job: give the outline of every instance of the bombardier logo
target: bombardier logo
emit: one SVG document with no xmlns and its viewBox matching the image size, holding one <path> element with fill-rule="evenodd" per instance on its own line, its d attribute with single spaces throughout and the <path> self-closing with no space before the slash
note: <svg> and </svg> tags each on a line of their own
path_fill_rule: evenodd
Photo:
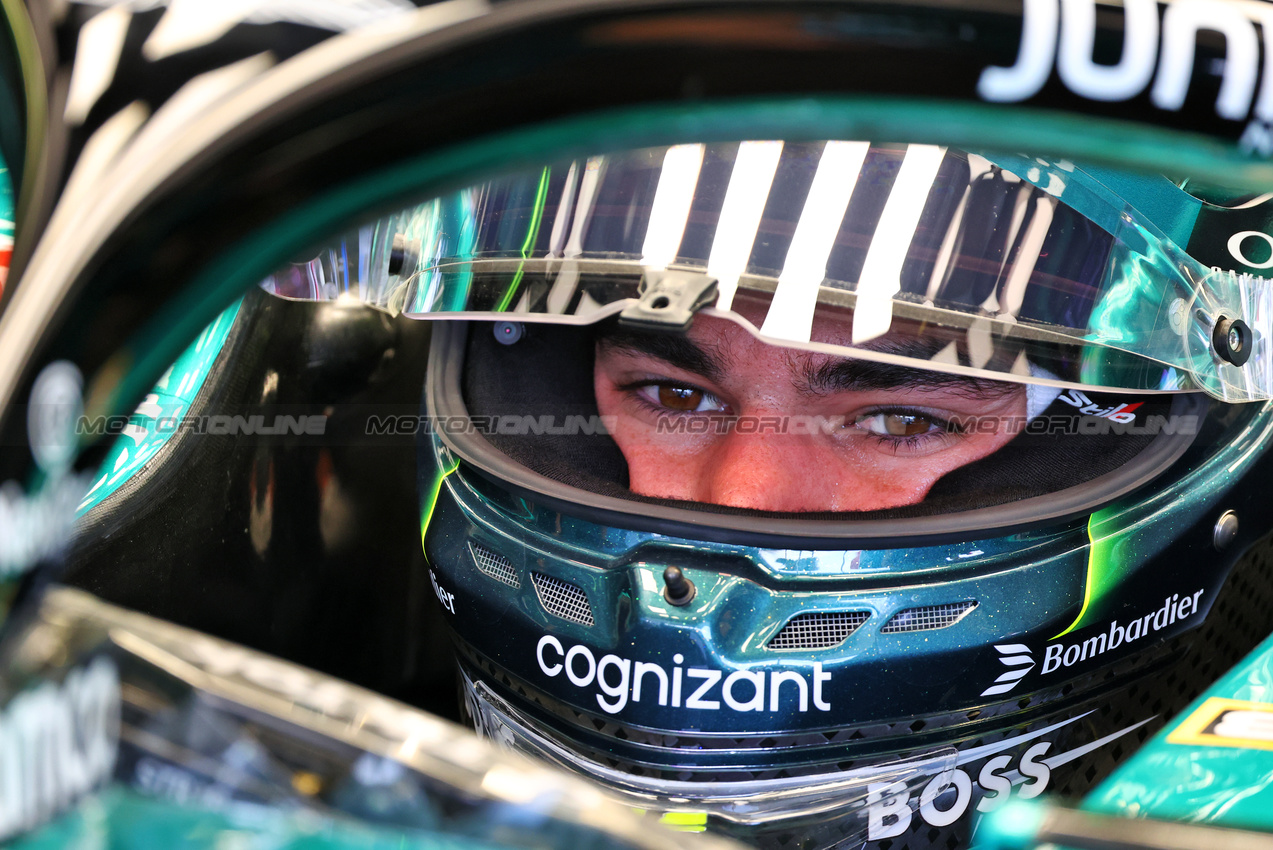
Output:
<svg viewBox="0 0 1273 850">
<path fill-rule="evenodd" d="M 1010 668 L 998 677 L 993 685 L 981 693 L 982 697 L 1006 693 L 1015 687 L 1020 681 L 1036 664 L 1029 648 L 1023 644 L 1009 644 L 1005 645 L 996 645 L 995 649 L 1000 653 L 1000 662 Z"/>
<path fill-rule="evenodd" d="M 1095 634 L 1072 643 L 1056 642 L 1045 646 L 1040 673 L 1047 674 L 1092 659 L 1191 617 L 1198 612 L 1203 588 L 1188 595 L 1173 594 L 1165 598 L 1161 605 L 1149 613 L 1130 621 L 1113 620 Z M 994 647 L 999 654 L 999 662 L 1008 668 L 995 679 L 993 684 L 980 694 L 984 697 L 1004 694 L 1015 688 L 1037 663 L 1030 648 L 1024 644 L 1001 644 Z"/>
<path fill-rule="evenodd" d="M 1124 625 L 1113 619 L 1107 631 L 1102 629 L 1098 634 L 1073 644 L 1053 643 L 1046 646 L 1042 673 L 1046 674 L 1098 656 L 1185 619 L 1198 611 L 1199 598 L 1205 592 L 1201 589 L 1182 597 L 1178 594 L 1167 597 L 1161 607 Z"/>
</svg>

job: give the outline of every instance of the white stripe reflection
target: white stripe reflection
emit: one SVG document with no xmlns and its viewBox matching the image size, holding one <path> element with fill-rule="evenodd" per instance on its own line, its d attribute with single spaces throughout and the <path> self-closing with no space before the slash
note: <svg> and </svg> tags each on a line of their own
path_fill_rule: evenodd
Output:
<svg viewBox="0 0 1273 850">
<path fill-rule="evenodd" d="M 1035 211 L 1009 274 L 1007 283 L 999 297 L 997 307 L 1000 313 L 1016 318 L 1024 301 L 1026 291 L 1038 260 L 1046 237 L 1051 227 L 1056 201 L 1051 197 L 1040 195 L 1034 199 Z"/>
<path fill-rule="evenodd" d="M 675 258 L 679 250 L 696 188 L 704 151 L 704 145 L 679 145 L 667 149 L 652 204 L 649 223 L 642 251 L 642 266 L 661 269 L 666 268 Z"/>
<path fill-rule="evenodd" d="M 967 186 L 954 215 L 951 219 L 946 233 L 926 291 L 926 300 L 932 302 L 936 300 L 941 288 L 946 282 L 955 245 L 971 191 L 983 175 L 992 171 L 994 167 L 989 161 L 975 154 L 968 154 L 968 163 L 970 170 Z"/>
<path fill-rule="evenodd" d="M 820 286 L 825 277 L 826 266 L 870 143 L 830 141 L 826 144 L 793 237 L 772 303 L 761 329 L 762 334 L 776 338 L 797 341 L 808 341 Z"/>
<path fill-rule="evenodd" d="M 594 199 L 606 166 L 605 158 L 599 156 L 588 159 L 580 186 L 570 236 L 564 248 L 564 257 L 577 257 L 583 253 L 583 243 L 594 205 Z"/>
<path fill-rule="evenodd" d="M 900 273 L 931 187 L 945 154 L 945 148 L 925 145 L 911 145 L 907 150 L 897 177 L 875 231 L 857 288 L 857 296 L 853 318 L 852 341 L 855 345 L 888 333 L 892 320 L 892 299 L 901 289 Z"/>
<path fill-rule="evenodd" d="M 559 225 L 564 228 L 564 221 L 560 214 L 555 222 L 551 245 L 554 257 L 562 253 L 566 259 L 558 273 L 546 301 L 546 310 L 550 313 L 564 313 L 578 285 L 580 277 L 577 263 L 572 259 L 582 255 L 584 241 L 594 207 L 594 201 L 606 167 L 605 157 L 597 156 L 587 160 L 582 177 L 579 181 L 578 196 L 575 202 L 570 234 L 563 249 L 559 247 Z M 566 206 L 567 199 L 574 190 L 576 171 L 573 163 L 567 179 L 567 188 L 570 192 L 563 191 L 562 209 Z M 516 312 L 527 312 L 529 308 L 529 292 L 524 292 Z"/>
<path fill-rule="evenodd" d="M 571 218 L 570 214 L 574 206 L 570 202 L 574 197 L 578 181 L 578 161 L 573 161 L 570 166 L 567 174 L 550 235 L 550 256 L 555 257 L 561 256 L 564 249 L 567 236 L 567 227 Z"/>
<path fill-rule="evenodd" d="M 747 141 L 740 144 L 727 189 L 708 261 L 707 274 L 717 278 L 719 295 L 715 307 L 722 310 L 730 309 L 740 276 L 745 272 L 783 148 L 783 141 Z"/>
</svg>

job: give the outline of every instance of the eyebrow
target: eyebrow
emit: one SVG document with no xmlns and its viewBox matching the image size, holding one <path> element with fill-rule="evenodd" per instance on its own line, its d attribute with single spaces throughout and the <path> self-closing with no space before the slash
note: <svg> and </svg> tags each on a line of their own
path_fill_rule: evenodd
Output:
<svg viewBox="0 0 1273 850">
<path fill-rule="evenodd" d="M 845 392 L 902 388 L 923 391 L 947 391 L 971 398 L 998 398 L 1005 397 L 1021 390 L 1022 384 L 945 373 L 918 368 L 847 358 L 838 358 L 817 364 L 807 359 L 803 366 L 798 390 L 811 395 L 828 395 Z"/>
<path fill-rule="evenodd" d="M 651 333 L 618 328 L 605 332 L 597 341 L 604 348 L 654 357 L 680 369 L 717 381 L 723 377 L 724 369 L 719 355 L 707 351 L 685 337 L 678 334 Z"/>
<path fill-rule="evenodd" d="M 948 391 L 971 398 L 1001 398 L 1020 391 L 1023 385 L 1010 382 L 947 373 L 914 367 L 848 358 L 837 358 L 818 362 L 806 357 L 803 365 L 801 390 L 814 395 L 823 395 L 843 392 L 888 389 L 900 387 L 922 391 Z M 858 347 L 862 349 L 923 361 L 930 361 L 941 351 L 951 344 L 951 340 L 936 336 L 927 337 L 886 334 Z"/>
<path fill-rule="evenodd" d="M 828 356 L 819 362 L 814 355 L 793 350 L 792 354 L 802 354 L 796 389 L 806 395 L 830 395 L 843 392 L 904 388 L 922 391 L 949 391 L 973 398 L 1002 398 L 1021 390 L 1021 384 L 945 373 L 919 368 L 841 357 Z M 677 334 L 662 334 L 616 328 L 599 336 L 599 344 L 604 348 L 654 357 L 682 370 L 716 381 L 724 377 L 725 369 L 720 356 Z M 884 337 L 860 347 L 865 349 L 928 361 L 950 341 L 937 339 Z"/>
</svg>

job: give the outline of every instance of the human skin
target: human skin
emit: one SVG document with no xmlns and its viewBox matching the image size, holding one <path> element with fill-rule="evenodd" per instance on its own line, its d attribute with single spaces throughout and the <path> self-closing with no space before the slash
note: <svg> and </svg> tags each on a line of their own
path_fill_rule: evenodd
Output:
<svg viewBox="0 0 1273 850">
<path fill-rule="evenodd" d="M 729 318 L 698 315 L 684 338 L 621 332 L 598 340 L 593 382 L 600 414 L 614 417 L 611 433 L 628 463 L 631 490 L 642 495 L 781 512 L 862 511 L 921 503 L 935 482 L 948 472 L 995 452 L 1016 435 L 1008 423 L 1024 419 L 1027 401 L 1024 385 L 943 375 L 766 344 Z M 851 331 L 844 318 L 824 317 L 814 320 L 813 341 L 847 345 Z M 793 428 L 801 433 L 778 433 L 783 418 L 822 417 L 821 422 L 844 422 L 840 427 Z M 710 428 L 677 427 L 679 417 L 710 417 Z M 995 427 L 959 427 L 972 416 Z M 755 311 L 744 308 L 743 315 L 752 320 Z"/>
</svg>

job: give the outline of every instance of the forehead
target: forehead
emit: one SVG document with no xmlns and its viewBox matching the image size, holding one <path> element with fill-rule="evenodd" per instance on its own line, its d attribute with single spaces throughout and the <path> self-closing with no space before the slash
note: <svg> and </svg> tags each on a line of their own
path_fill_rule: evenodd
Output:
<svg viewBox="0 0 1273 850">
<path fill-rule="evenodd" d="M 864 342 L 853 344 L 853 309 L 820 303 L 813 318 L 809 341 L 839 347 L 885 352 L 926 360 L 963 335 L 959 331 L 934 325 L 895 317 L 887 333 Z M 715 349 L 721 357 L 758 356 L 762 353 L 782 352 L 796 362 L 817 364 L 845 359 L 831 354 L 820 353 L 768 343 L 756 338 L 747 328 L 731 320 L 701 315 L 696 317 L 687 336 L 698 345 Z M 766 295 L 738 293 L 730 310 L 758 330 L 762 330 L 770 302 Z"/>
</svg>

